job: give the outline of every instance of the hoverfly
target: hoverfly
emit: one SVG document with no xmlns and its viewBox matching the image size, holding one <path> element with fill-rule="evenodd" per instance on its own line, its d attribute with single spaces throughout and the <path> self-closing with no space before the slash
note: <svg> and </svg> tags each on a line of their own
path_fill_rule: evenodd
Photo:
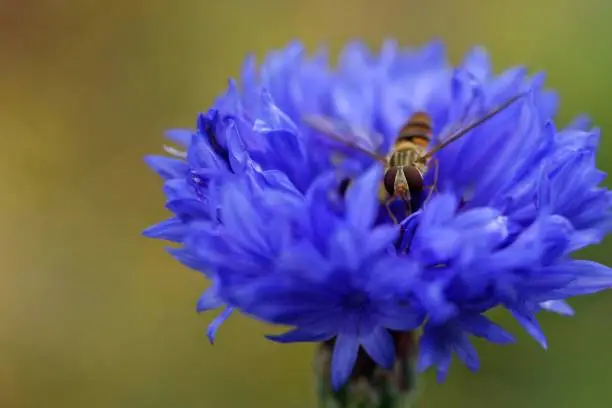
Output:
<svg viewBox="0 0 612 408">
<path fill-rule="evenodd" d="M 413 113 L 397 135 L 395 143 L 390 153 L 385 156 L 363 147 L 357 143 L 349 140 L 335 127 L 335 122 L 326 117 L 316 116 L 302 118 L 308 126 L 351 149 L 358 151 L 380 162 L 385 166 L 380 197 L 392 221 L 397 224 L 397 218 L 391 209 L 391 204 L 398 199 L 404 203 L 406 216 L 419 209 L 421 193 L 429 187 L 428 199 L 435 190 L 438 176 L 438 161 L 432 157 L 443 148 L 458 140 L 469 132 L 497 115 L 526 94 L 522 93 L 511 98 L 495 109 L 475 121 L 453 133 L 431 149 L 427 149 L 432 137 L 432 120 L 430 114 L 423 112 L 417 112 Z M 433 185 L 424 187 L 424 175 L 430 167 L 430 162 L 433 162 Z M 346 190 L 351 180 L 345 179 L 341 184 L 341 193 Z"/>
</svg>

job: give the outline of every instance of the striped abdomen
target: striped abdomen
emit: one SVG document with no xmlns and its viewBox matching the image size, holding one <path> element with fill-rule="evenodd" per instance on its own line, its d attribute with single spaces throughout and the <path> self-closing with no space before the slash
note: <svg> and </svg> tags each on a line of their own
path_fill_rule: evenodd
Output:
<svg viewBox="0 0 612 408">
<path fill-rule="evenodd" d="M 425 112 L 414 112 L 411 116 L 400 130 L 397 139 L 399 141 L 408 141 L 416 144 L 422 147 L 426 147 L 431 140 L 432 132 L 432 120 L 430 115 Z"/>
</svg>

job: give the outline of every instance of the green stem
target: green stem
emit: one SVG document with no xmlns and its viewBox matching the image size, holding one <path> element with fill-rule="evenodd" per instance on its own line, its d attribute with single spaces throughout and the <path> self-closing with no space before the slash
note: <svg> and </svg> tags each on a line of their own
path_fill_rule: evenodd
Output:
<svg viewBox="0 0 612 408">
<path fill-rule="evenodd" d="M 414 402 L 417 388 L 417 375 L 415 370 L 416 354 L 416 346 L 414 333 L 392 333 L 395 340 L 396 350 L 396 362 L 393 370 L 385 370 L 374 363 L 363 350 L 360 350 L 352 375 L 347 384 L 337 391 L 331 389 L 330 368 L 331 356 L 334 340 L 320 344 L 316 351 L 315 366 L 317 380 L 319 408 L 415 408 Z"/>
</svg>

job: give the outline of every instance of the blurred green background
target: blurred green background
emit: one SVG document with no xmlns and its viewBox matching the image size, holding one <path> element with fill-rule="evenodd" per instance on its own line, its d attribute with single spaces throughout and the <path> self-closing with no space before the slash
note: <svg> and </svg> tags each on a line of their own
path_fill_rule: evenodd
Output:
<svg viewBox="0 0 612 408">
<path fill-rule="evenodd" d="M 141 229 L 165 217 L 160 180 L 142 163 L 142 155 L 161 151 L 163 129 L 193 126 L 197 112 L 205 110 L 225 85 L 227 77 L 238 74 L 244 54 L 283 46 L 292 39 L 302 39 L 311 49 L 324 42 L 336 51 L 349 39 L 360 38 L 377 47 L 384 37 L 396 37 L 403 45 L 419 45 L 436 36 L 447 41 L 454 62 L 475 43 L 489 47 L 497 68 L 523 63 L 535 70 L 547 70 L 550 86 L 559 90 L 562 100 L 561 123 L 586 110 L 605 131 L 612 127 L 608 98 L 612 91 L 612 54 L 610 50 L 612 4 L 607 0 L 515 0 L 511 2 L 476 0 L 385 1 L 308 1 L 84 0 L 0 0 L 0 134 L 2 138 L 0 222 L 2 226 L 0 302 L 0 408 L 197 407 L 310 408 L 314 406 L 310 345 L 284 346 L 265 341 L 260 335 L 271 328 L 243 318 L 233 318 L 221 329 L 217 345 L 209 346 L 204 332 L 211 315 L 197 316 L 193 305 L 207 282 L 167 257 L 161 243 L 139 237 Z M 518 345 L 502 347 L 479 343 L 483 370 L 474 376 L 455 363 L 447 383 L 438 386 L 429 373 L 421 407 L 542 407 L 595 408 L 611 406 L 612 293 L 573 301 L 579 315 L 570 319 L 547 314 L 541 320 L 551 342 L 548 352 L 520 333 Z M 612 265 L 611 241 L 584 254 Z M 612 140 L 604 138 L 600 159 L 601 167 L 612 171 Z M 514 332 L 522 333 L 506 315 L 498 316 Z"/>
</svg>

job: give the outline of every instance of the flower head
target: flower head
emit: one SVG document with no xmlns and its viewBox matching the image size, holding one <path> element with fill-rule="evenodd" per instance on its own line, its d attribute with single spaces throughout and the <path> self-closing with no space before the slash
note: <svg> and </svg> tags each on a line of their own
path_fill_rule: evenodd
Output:
<svg viewBox="0 0 612 408">
<path fill-rule="evenodd" d="M 174 216 L 146 230 L 145 235 L 181 244 L 169 251 L 182 263 L 205 274 L 213 283 L 197 302 L 198 311 L 225 308 L 208 329 L 211 342 L 221 322 L 236 310 L 264 321 L 294 327 L 287 333 L 268 337 L 278 342 L 318 342 L 335 339 L 332 361 L 332 381 L 337 388 L 348 379 L 360 347 L 381 367 L 391 368 L 395 353 L 390 331 L 410 331 L 422 326 L 419 368 L 436 365 L 440 380 L 447 374 L 453 351 L 472 370 L 478 369 L 478 357 L 468 338 L 474 335 L 502 345 L 514 339 L 483 314 L 494 307 L 505 307 L 544 348 L 547 341 L 535 317 L 542 309 L 570 315 L 572 311 L 563 300 L 612 287 L 612 271 L 604 265 L 570 258 L 573 251 L 598 242 L 612 229 L 612 194 L 599 185 L 606 176 L 594 166 L 599 134 L 582 118 L 560 132 L 553 123 L 557 102 L 556 94 L 543 89 L 543 75 L 529 77 L 522 66 L 494 76 L 485 50 L 474 48 L 457 68 L 449 66 L 440 42 L 414 50 L 399 49 L 394 42 L 386 42 L 377 56 L 357 42 L 345 47 L 336 70 L 331 69 L 323 52 L 309 58 L 299 43 L 270 54 L 259 68 L 250 57 L 244 67 L 239 87 L 233 80 L 207 113 L 199 115 L 195 131 L 172 131 L 168 137 L 180 147 L 167 149 L 174 157 L 151 156 L 146 161 L 165 179 L 166 206 Z M 397 226 L 386 217 L 378 193 L 385 169 L 367 155 L 333 142 L 308 126 L 302 118 L 312 114 L 335 119 L 358 146 L 385 154 L 391 150 L 398 130 L 413 111 L 427 111 L 434 121 L 433 147 L 451 133 L 522 92 L 527 96 L 434 155 L 424 179 L 437 189 Z M 344 195 L 338 188 L 345 176 L 353 180 Z"/>
</svg>

